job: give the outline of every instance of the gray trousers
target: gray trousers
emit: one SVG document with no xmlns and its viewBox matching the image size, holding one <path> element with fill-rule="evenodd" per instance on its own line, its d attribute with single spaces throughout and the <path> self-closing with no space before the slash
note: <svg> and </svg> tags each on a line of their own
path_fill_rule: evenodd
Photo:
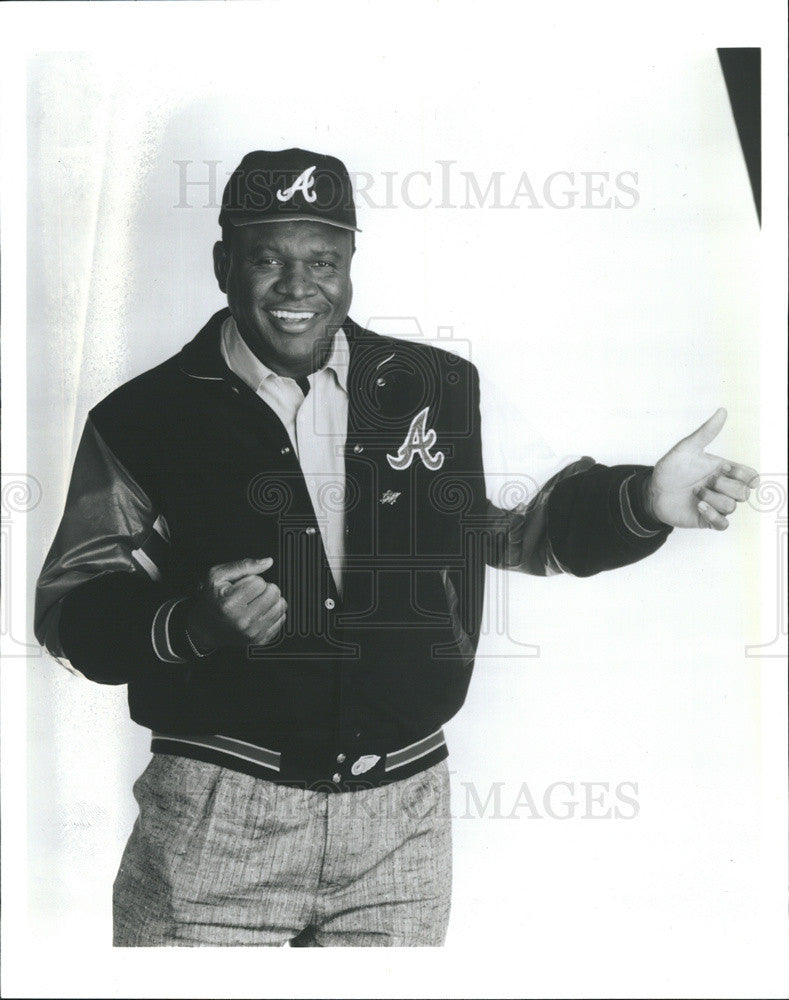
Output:
<svg viewBox="0 0 789 1000">
<path fill-rule="evenodd" d="M 157 753 L 133 787 L 140 813 L 124 852 L 113 890 L 114 946 L 233 946 L 244 945 L 345 946 L 440 946 L 445 938 L 451 895 L 451 838 L 447 761 L 386 787 L 343 793 L 291 789 L 212 764 Z"/>
</svg>

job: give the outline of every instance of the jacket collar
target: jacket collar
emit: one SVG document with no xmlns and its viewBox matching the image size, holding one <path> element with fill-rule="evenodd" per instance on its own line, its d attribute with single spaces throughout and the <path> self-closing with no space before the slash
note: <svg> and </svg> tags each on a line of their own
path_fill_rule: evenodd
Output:
<svg viewBox="0 0 789 1000">
<path fill-rule="evenodd" d="M 435 407 L 439 381 L 431 361 L 422 354 L 420 347 L 406 340 L 381 335 L 365 329 L 347 317 L 342 325 L 348 344 L 347 394 L 348 398 L 348 444 L 355 446 L 362 440 L 397 447 L 414 416 L 429 398 Z M 225 364 L 221 350 L 221 328 L 231 310 L 225 308 L 216 313 L 175 358 L 182 372 L 198 385 L 220 386 L 224 383 L 236 384 L 242 382 Z M 431 383 L 434 389 L 425 395 Z"/>
<path fill-rule="evenodd" d="M 176 357 L 178 366 L 182 373 L 195 380 L 210 381 L 225 381 L 230 372 L 222 357 L 220 346 L 221 326 L 230 314 L 229 308 L 224 308 L 213 315 L 192 340 L 185 345 Z"/>
</svg>

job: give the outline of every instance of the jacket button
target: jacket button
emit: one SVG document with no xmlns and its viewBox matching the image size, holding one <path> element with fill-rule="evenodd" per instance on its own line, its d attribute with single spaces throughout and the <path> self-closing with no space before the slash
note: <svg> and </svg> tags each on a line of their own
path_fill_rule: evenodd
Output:
<svg viewBox="0 0 789 1000">
<path fill-rule="evenodd" d="M 341 776 L 339 773 L 335 773 L 332 777 L 332 781 L 338 784 L 342 781 Z"/>
<path fill-rule="evenodd" d="M 280 451 L 282 455 L 286 455 L 290 453 L 291 452 L 291 448 L 289 446 L 285 445 L 280 450 Z"/>
<path fill-rule="evenodd" d="M 328 598 L 324 601 L 324 605 L 327 610 L 333 610 L 335 606 L 335 602 L 332 598 Z"/>
<path fill-rule="evenodd" d="M 379 377 L 376 381 L 376 385 L 380 387 L 382 387 L 386 385 L 386 381 L 383 377 Z"/>
<path fill-rule="evenodd" d="M 354 453 L 358 454 L 362 453 L 364 449 L 362 445 L 358 444 L 356 444 L 353 448 Z"/>
<path fill-rule="evenodd" d="M 317 532 L 316 531 L 315 527 L 311 526 L 310 526 L 306 528 L 306 534 L 309 535 L 313 535 Z"/>
<path fill-rule="evenodd" d="M 340 753 L 339 755 L 338 753 L 336 760 L 338 764 L 340 764 L 344 763 L 346 759 L 346 755 L 344 753 Z"/>
</svg>

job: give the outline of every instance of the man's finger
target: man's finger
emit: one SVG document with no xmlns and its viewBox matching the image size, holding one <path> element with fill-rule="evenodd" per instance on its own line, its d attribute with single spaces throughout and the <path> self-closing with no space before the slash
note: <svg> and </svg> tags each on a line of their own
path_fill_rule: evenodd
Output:
<svg viewBox="0 0 789 1000">
<path fill-rule="evenodd" d="M 260 576 L 254 575 L 245 577 L 233 584 L 226 581 L 220 584 L 219 590 L 220 596 L 224 588 L 229 588 L 231 592 L 227 597 L 227 606 L 242 609 L 266 592 L 272 585 Z"/>
<path fill-rule="evenodd" d="M 702 500 L 715 511 L 724 515 L 731 515 L 736 509 L 736 501 L 728 496 L 721 493 L 708 489 L 702 489 L 697 494 L 700 500 Z"/>
<path fill-rule="evenodd" d="M 225 582 L 233 583 L 247 576 L 260 574 L 270 568 L 273 564 L 273 558 L 266 557 L 261 559 L 247 558 L 219 565 L 212 568 L 212 578 L 215 585 Z"/>
<path fill-rule="evenodd" d="M 269 627 L 267 634 L 267 639 L 271 639 L 280 631 L 286 620 L 286 616 L 284 613 Z"/>
<path fill-rule="evenodd" d="M 703 523 L 712 528 L 719 531 L 723 531 L 728 527 L 729 523 L 726 517 L 714 510 L 704 501 L 699 501 L 697 508 L 701 516 Z"/>
<path fill-rule="evenodd" d="M 746 465 L 731 463 L 727 463 L 729 467 L 724 470 L 727 476 L 737 480 L 752 488 L 758 484 L 758 474 L 756 470 Z"/>
<path fill-rule="evenodd" d="M 721 406 L 713 415 L 691 434 L 686 437 L 681 443 L 692 446 L 701 452 L 718 434 L 722 428 L 727 418 L 727 410 Z"/>
<path fill-rule="evenodd" d="M 733 478 L 729 475 L 717 474 L 709 477 L 706 483 L 707 488 L 712 491 L 722 494 L 738 502 L 743 502 L 748 499 L 750 491 L 743 481 Z M 707 499 L 700 494 L 699 494 L 700 499 Z"/>
<path fill-rule="evenodd" d="M 286 619 L 286 612 L 283 611 L 274 617 L 265 616 L 260 624 L 261 626 L 254 636 L 250 641 L 250 645 L 260 645 L 270 641 L 282 627 Z"/>
<path fill-rule="evenodd" d="M 272 609 L 281 604 L 287 607 L 285 600 L 281 596 L 280 592 L 277 587 L 271 586 L 262 594 L 256 598 L 249 604 L 247 609 L 249 614 L 256 618 L 261 618 L 272 613 Z"/>
</svg>

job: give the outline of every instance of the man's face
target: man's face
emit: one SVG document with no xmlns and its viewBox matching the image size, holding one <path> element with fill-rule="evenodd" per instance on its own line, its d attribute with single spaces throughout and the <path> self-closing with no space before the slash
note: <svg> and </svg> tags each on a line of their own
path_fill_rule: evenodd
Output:
<svg viewBox="0 0 789 1000">
<path fill-rule="evenodd" d="M 245 342 L 260 360 L 277 373 L 293 377 L 310 373 L 320 366 L 332 336 L 347 316 L 352 296 L 350 273 L 353 244 L 351 232 L 322 223 L 305 221 L 254 224 L 233 228 L 231 245 L 221 241 L 214 246 L 214 269 L 221 290 L 226 293 L 230 309 Z"/>
</svg>

